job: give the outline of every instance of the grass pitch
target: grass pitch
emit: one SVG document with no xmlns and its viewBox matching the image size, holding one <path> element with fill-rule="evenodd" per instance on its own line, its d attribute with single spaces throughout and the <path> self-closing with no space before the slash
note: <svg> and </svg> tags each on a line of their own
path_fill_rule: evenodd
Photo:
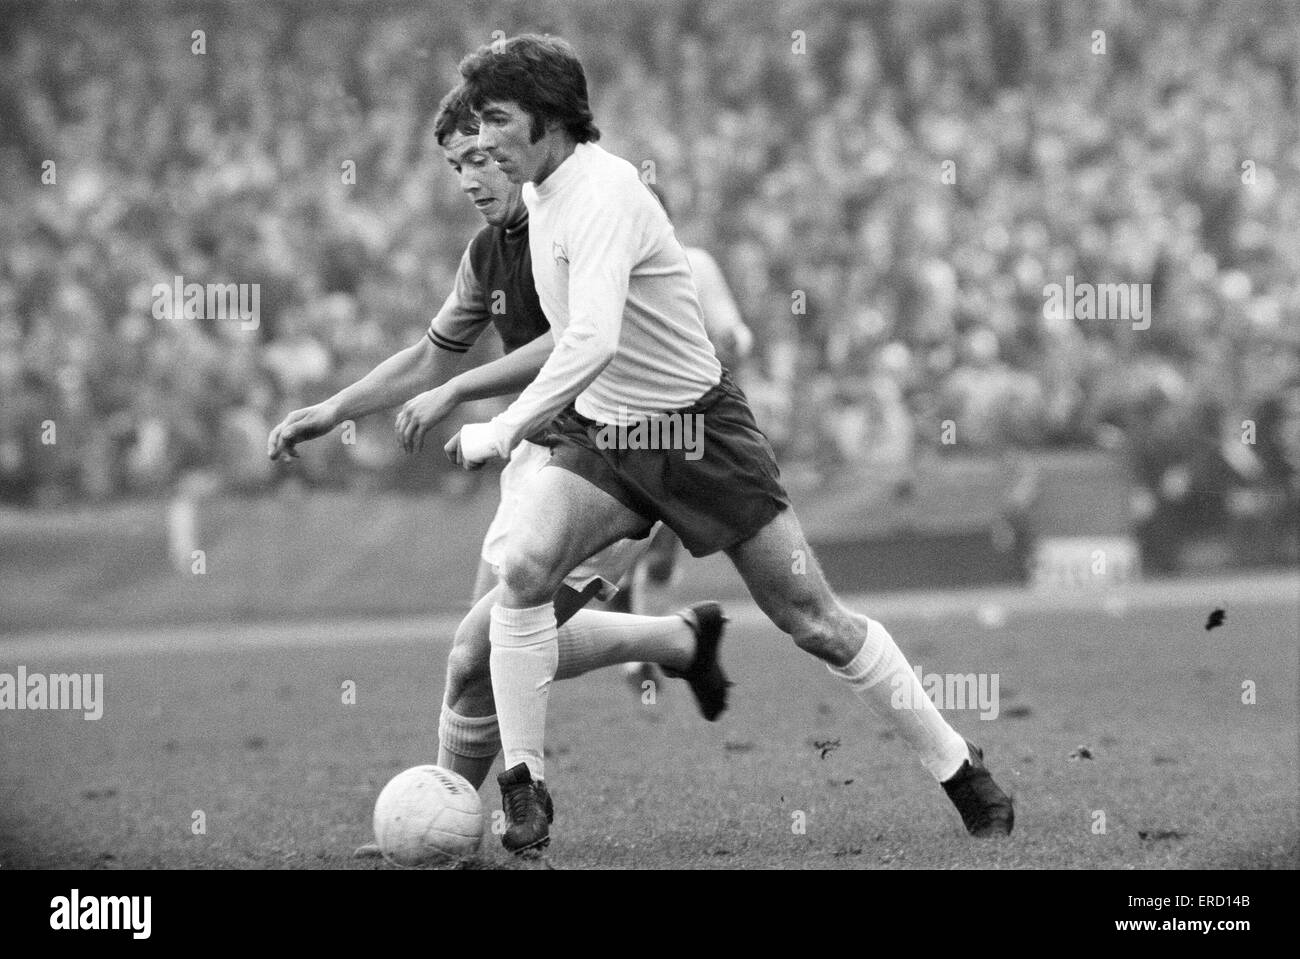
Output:
<svg viewBox="0 0 1300 959">
<path fill-rule="evenodd" d="M 555 868 L 1296 868 L 1300 863 L 1297 690 L 1299 634 L 1296 578 L 1283 575 L 1238 595 L 1229 583 L 1146 585 L 1123 592 L 1062 600 L 1019 593 L 913 595 L 853 604 L 885 621 L 911 661 L 926 672 L 998 674 L 998 718 L 981 721 L 977 708 L 945 712 L 960 731 L 985 748 L 990 769 L 1017 800 L 1017 832 L 1006 842 L 968 840 L 955 811 L 906 748 L 816 662 L 793 647 L 751 605 L 734 603 L 723 655 L 735 685 L 731 708 L 716 725 L 702 721 L 684 684 L 669 679 L 648 704 L 612 669 L 554 685 L 551 702 L 547 776 L 558 810 L 546 863 Z M 5 868 L 392 868 L 350 856 L 370 835 L 371 805 L 385 781 L 404 767 L 435 760 L 442 669 L 453 621 L 441 620 L 184 628 L 143 634 L 85 632 L 0 639 L 0 671 L 104 673 L 105 705 L 98 722 L 70 712 L 0 711 L 0 864 Z M 475 867 L 514 867 L 489 831 Z M 1224 626 L 1205 630 L 1209 610 L 1226 602 Z M 500 809 L 499 795 L 491 778 L 483 791 L 486 810 Z M 348 682 L 355 683 L 355 705 L 343 702 Z"/>
</svg>

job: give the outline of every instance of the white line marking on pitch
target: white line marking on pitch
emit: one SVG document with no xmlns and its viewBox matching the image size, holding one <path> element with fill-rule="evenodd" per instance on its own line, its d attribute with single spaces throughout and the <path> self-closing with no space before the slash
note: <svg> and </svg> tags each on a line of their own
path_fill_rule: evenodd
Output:
<svg viewBox="0 0 1300 959">
<path fill-rule="evenodd" d="M 322 648 L 427 643 L 446 648 L 460 620 L 459 613 L 429 616 L 344 620 L 182 625 L 147 629 L 66 629 L 0 638 L 0 664 L 62 659 L 86 659 L 174 653 L 195 653 L 280 648 Z M 1228 603 L 1230 624 L 1233 604 L 1252 606 L 1294 605 L 1300 612 L 1300 574 L 1272 573 L 1257 577 L 1235 577 L 1144 583 L 1107 589 L 1044 593 L 1018 587 L 845 596 L 846 605 L 881 620 L 950 618 L 976 615 L 989 608 L 997 608 L 1002 616 L 1055 612 L 1106 612 L 1117 603 L 1126 611 L 1204 605 L 1206 614 L 1216 605 Z M 771 627 L 762 613 L 749 599 L 724 604 L 736 628 Z"/>
</svg>

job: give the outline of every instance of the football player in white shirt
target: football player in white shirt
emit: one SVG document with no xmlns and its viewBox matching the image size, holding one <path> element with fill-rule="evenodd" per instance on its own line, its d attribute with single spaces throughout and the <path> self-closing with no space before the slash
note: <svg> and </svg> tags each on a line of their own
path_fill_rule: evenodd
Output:
<svg viewBox="0 0 1300 959">
<path fill-rule="evenodd" d="M 477 146 L 478 123 L 458 89 L 445 96 L 435 120 L 435 135 L 460 185 L 487 222 L 463 254 L 453 289 L 420 341 L 389 358 L 360 380 L 319 404 L 293 411 L 270 432 L 267 452 L 272 460 L 295 458 L 297 444 L 329 434 L 338 424 L 405 401 L 395 420 L 401 444 L 409 452 L 422 445 L 426 434 L 463 402 L 515 392 L 537 374 L 552 346 L 552 336 L 537 300 L 528 258 L 528 219 L 518 185 L 512 184 Z M 583 562 L 556 590 L 556 623 L 560 645 L 558 679 L 574 677 L 604 666 L 646 660 L 677 669 L 690 684 L 702 713 L 712 722 L 725 709 L 728 683 L 716 661 L 724 620 L 716 603 L 701 603 L 670 616 L 620 616 L 597 610 L 579 610 L 602 581 L 617 582 L 646 548 L 647 539 L 622 539 Z M 488 616 L 497 582 L 499 553 L 529 477 L 545 465 L 550 455 L 539 434 L 519 442 L 501 476 L 501 502 L 484 542 L 474 592 L 475 605 L 457 631 L 449 658 L 439 729 L 439 764 L 466 777 L 476 787 L 482 783 L 501 747 L 488 668 Z M 490 323 L 500 332 L 507 356 L 454 376 L 462 356 Z"/>
<path fill-rule="evenodd" d="M 557 342 L 539 375 L 507 409 L 487 423 L 466 425 L 445 447 L 453 460 L 470 468 L 509 453 L 520 438 L 555 417 L 558 436 L 550 466 L 535 474 L 519 518 L 508 533 L 501 566 L 502 585 L 491 611 L 491 676 L 507 769 L 498 777 L 508 822 L 502 845 L 517 853 L 547 845 L 551 807 L 543 766 L 546 705 L 558 658 L 552 595 L 564 577 L 582 559 L 620 538 L 641 535 L 657 520 L 671 527 L 695 557 L 724 550 L 738 570 L 757 604 L 799 647 L 820 659 L 912 748 L 952 801 L 973 836 L 1007 836 L 1014 822 L 1013 804 L 984 767 L 981 751 L 956 732 L 935 708 L 895 641 L 878 621 L 844 607 L 825 582 L 779 479 L 771 447 L 755 424 L 744 396 L 718 362 L 704 328 L 687 258 L 665 214 L 631 164 L 600 149 L 582 67 L 571 46 L 556 37 L 527 35 L 482 47 L 459 65 L 470 103 L 481 121 L 478 144 L 513 182 L 524 183 L 536 290 Z"/>
</svg>

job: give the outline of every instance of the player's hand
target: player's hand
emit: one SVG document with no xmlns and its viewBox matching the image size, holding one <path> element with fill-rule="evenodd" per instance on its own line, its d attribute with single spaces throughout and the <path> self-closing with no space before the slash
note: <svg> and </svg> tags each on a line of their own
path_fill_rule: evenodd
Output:
<svg viewBox="0 0 1300 959">
<path fill-rule="evenodd" d="M 461 435 L 459 430 L 444 446 L 444 451 L 450 461 L 456 465 L 468 470 L 474 470 L 482 467 L 482 462 L 474 463 L 464 460 L 460 444 Z"/>
<path fill-rule="evenodd" d="M 268 456 L 273 461 L 298 457 L 295 447 L 297 443 L 317 438 L 330 432 L 337 424 L 337 412 L 330 404 L 323 403 L 290 412 L 282 422 L 273 428 L 268 438 Z"/>
<path fill-rule="evenodd" d="M 742 323 L 716 334 L 715 347 L 717 353 L 723 364 L 731 368 L 736 366 L 748 356 L 752 350 L 754 342 L 754 335 L 747 326 Z"/>
<path fill-rule="evenodd" d="M 748 326 L 740 322 L 732 331 L 733 343 L 733 353 L 738 361 L 742 361 L 750 355 L 753 349 L 755 338 L 753 333 Z"/>
<path fill-rule="evenodd" d="M 492 423 L 479 423 L 465 425 L 443 448 L 451 461 L 467 469 L 473 470 L 481 467 L 489 460 L 500 456 L 494 441 L 494 428 Z"/>
<path fill-rule="evenodd" d="M 458 403 L 451 390 L 444 386 L 419 394 L 403 405 L 396 417 L 395 427 L 401 446 L 408 454 L 423 449 L 426 433 L 437 425 L 455 409 Z"/>
</svg>

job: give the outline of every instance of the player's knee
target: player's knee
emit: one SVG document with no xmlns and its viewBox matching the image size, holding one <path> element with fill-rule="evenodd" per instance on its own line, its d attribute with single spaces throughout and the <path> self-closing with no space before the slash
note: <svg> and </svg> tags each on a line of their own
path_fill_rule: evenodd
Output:
<svg viewBox="0 0 1300 959">
<path fill-rule="evenodd" d="M 454 702 L 475 687 L 490 683 L 489 657 L 490 647 L 486 650 L 482 648 L 482 643 L 475 641 L 477 637 L 462 637 L 458 631 L 456 640 L 448 656 L 447 671 L 448 700 Z"/>
<path fill-rule="evenodd" d="M 559 586 L 561 578 L 556 572 L 553 560 L 545 551 L 524 545 L 508 549 L 501 566 L 501 579 L 506 588 L 519 600 L 532 604 L 545 603 Z"/>
</svg>

